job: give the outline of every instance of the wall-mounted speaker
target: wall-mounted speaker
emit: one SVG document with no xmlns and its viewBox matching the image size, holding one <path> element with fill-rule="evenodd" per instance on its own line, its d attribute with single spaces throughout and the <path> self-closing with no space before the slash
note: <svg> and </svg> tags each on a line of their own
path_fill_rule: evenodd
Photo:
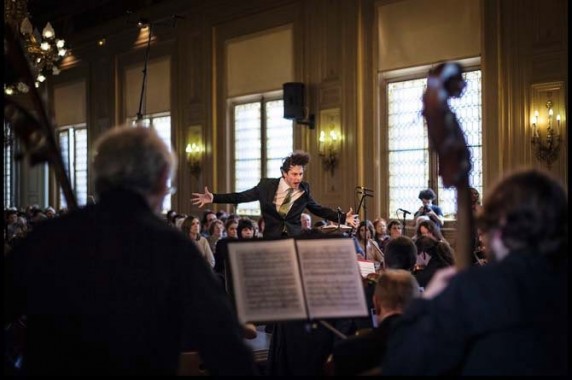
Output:
<svg viewBox="0 0 572 380">
<path fill-rule="evenodd" d="M 303 120 L 305 116 L 304 113 L 304 84 L 299 82 L 289 82 L 283 84 L 284 113 L 284 118 L 292 120 Z"/>
</svg>

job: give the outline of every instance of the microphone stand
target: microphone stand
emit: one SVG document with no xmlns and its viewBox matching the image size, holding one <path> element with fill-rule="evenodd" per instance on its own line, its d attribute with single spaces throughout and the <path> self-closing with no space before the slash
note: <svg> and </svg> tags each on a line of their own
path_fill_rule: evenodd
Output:
<svg viewBox="0 0 572 380">
<path fill-rule="evenodd" d="M 364 216 L 364 220 L 367 221 L 367 216 L 366 197 L 373 197 L 373 191 L 366 188 L 358 186 L 356 189 L 359 195 L 361 193 L 361 198 L 359 203 L 357 209 L 356 213 L 359 215 L 361 209 L 363 204 Z M 363 239 L 364 251 L 364 255 L 367 261 L 367 232 Z M 362 239 L 359 235 L 359 225 L 358 227 L 358 238 Z M 367 229 L 367 222 L 364 227 Z"/>
<path fill-rule="evenodd" d="M 137 114 L 137 122 L 140 122 L 142 119 L 142 107 L 145 90 L 147 75 L 147 70 L 149 57 L 150 47 L 152 35 L 152 25 L 150 22 L 148 25 L 149 31 L 147 44 L 145 56 L 144 67 L 142 73 L 143 73 L 143 77 L 141 90 L 139 106 Z"/>
</svg>

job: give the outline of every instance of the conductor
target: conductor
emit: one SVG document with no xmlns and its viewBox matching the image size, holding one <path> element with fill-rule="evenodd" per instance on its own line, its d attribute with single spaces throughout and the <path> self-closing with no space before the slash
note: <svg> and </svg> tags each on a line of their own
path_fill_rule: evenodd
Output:
<svg viewBox="0 0 572 380">
<path fill-rule="evenodd" d="M 204 193 L 192 193 L 192 200 L 193 204 L 201 207 L 209 203 L 227 203 L 234 204 L 255 201 L 259 201 L 262 214 L 265 221 L 264 238 L 273 238 L 299 235 L 302 231 L 300 216 L 305 209 L 319 217 L 333 221 L 347 224 L 353 227 L 357 226 L 357 215 L 353 214 L 352 208 L 345 214 L 336 211 L 322 206 L 315 201 L 311 196 L 309 183 L 302 181 L 305 167 L 310 159 L 309 153 L 301 151 L 296 151 L 284 159 L 281 168 L 281 178 L 263 179 L 254 187 L 242 192 L 222 194 L 216 194 L 209 192 L 207 186 Z"/>
</svg>

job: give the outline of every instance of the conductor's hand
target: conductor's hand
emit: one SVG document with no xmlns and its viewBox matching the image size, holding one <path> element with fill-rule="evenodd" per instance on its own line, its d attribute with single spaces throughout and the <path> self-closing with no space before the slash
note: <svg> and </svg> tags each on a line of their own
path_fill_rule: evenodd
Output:
<svg viewBox="0 0 572 380">
<path fill-rule="evenodd" d="M 349 211 L 346 214 L 345 224 L 346 224 L 356 229 L 359 223 L 358 218 L 358 214 L 354 214 L 353 211 L 354 210 L 350 207 Z"/>
<path fill-rule="evenodd" d="M 191 200 L 192 204 L 197 206 L 201 208 L 206 204 L 212 203 L 213 199 L 213 195 L 212 193 L 208 191 L 208 187 L 205 186 L 205 192 L 203 193 L 192 193 L 192 198 Z"/>
</svg>

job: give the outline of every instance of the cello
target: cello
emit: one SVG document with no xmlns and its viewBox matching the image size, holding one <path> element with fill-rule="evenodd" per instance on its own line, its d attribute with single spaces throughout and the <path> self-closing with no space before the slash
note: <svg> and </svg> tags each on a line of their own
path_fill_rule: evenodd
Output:
<svg viewBox="0 0 572 380">
<path fill-rule="evenodd" d="M 455 114 L 451 109 L 448 102 L 449 98 L 460 97 L 467 84 L 462 76 L 463 71 L 460 64 L 453 62 L 446 62 L 438 65 L 429 71 L 426 90 L 422 98 L 423 106 L 423 115 L 427 124 L 430 146 L 438 155 L 438 162 L 439 174 L 445 187 L 449 188 L 454 187 L 457 191 L 456 261 L 457 269 L 463 269 L 471 265 L 473 250 L 473 239 L 475 226 L 472 214 L 469 175 L 472 168 L 470 151 L 467 146 L 466 139 Z"/>
</svg>

